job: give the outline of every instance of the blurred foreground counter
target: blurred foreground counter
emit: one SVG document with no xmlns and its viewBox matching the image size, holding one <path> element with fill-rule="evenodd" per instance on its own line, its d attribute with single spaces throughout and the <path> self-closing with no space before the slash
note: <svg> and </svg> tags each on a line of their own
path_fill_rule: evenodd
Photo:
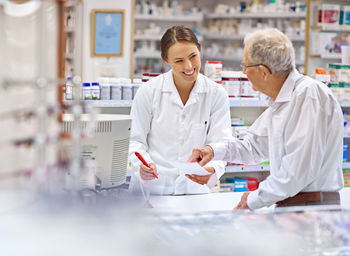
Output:
<svg viewBox="0 0 350 256">
<path fill-rule="evenodd" d="M 51 255 L 153 255 L 230 255 L 234 254 L 251 255 L 350 255 L 350 207 L 346 206 L 350 199 L 346 199 L 347 190 L 341 192 L 343 206 L 338 208 L 322 207 L 293 208 L 275 209 L 271 207 L 255 211 L 231 211 L 239 201 L 242 193 L 216 193 L 204 195 L 170 196 L 151 196 L 150 201 L 154 208 L 144 208 L 144 199 L 131 196 L 125 191 L 119 191 L 109 195 L 97 196 L 91 190 L 83 194 L 70 194 L 70 199 L 65 196 L 51 196 L 25 191 L 10 191 L 0 190 L 0 197 L 0 247 L 2 255 L 27 255 L 32 256 Z"/>
</svg>

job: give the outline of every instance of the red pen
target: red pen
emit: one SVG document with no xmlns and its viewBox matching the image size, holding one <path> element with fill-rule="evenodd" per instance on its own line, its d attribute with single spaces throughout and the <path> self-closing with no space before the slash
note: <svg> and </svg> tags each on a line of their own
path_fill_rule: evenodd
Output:
<svg viewBox="0 0 350 256">
<path fill-rule="evenodd" d="M 135 154 L 138 158 L 146 167 L 151 168 L 149 165 L 141 155 L 142 154 L 140 154 L 137 152 L 135 152 Z M 158 175 L 154 172 L 151 173 L 155 176 L 154 177 L 158 179 Z"/>
</svg>

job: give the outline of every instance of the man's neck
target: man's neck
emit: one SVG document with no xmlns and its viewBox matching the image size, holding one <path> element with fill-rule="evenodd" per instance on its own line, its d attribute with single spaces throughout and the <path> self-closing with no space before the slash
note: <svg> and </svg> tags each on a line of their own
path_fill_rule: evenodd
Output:
<svg viewBox="0 0 350 256">
<path fill-rule="evenodd" d="M 271 90 L 269 92 L 270 95 L 267 95 L 271 98 L 275 100 L 277 97 L 280 91 L 288 76 L 288 75 L 280 77 L 278 76 L 271 76 L 270 82 L 269 80 Z"/>
</svg>

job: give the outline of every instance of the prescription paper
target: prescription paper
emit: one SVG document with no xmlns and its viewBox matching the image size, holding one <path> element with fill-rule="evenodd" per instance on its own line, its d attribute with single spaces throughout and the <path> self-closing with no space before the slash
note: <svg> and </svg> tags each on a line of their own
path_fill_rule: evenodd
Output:
<svg viewBox="0 0 350 256">
<path fill-rule="evenodd" d="M 207 175 L 211 174 L 207 171 L 197 163 L 179 162 L 174 162 L 173 165 L 175 167 L 186 174 L 191 174 L 202 175 Z"/>
</svg>

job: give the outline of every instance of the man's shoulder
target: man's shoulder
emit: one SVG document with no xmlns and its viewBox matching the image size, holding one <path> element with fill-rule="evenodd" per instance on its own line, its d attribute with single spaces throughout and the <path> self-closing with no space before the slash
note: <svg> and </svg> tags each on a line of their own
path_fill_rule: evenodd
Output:
<svg viewBox="0 0 350 256">
<path fill-rule="evenodd" d="M 307 97 L 316 98 L 320 98 L 327 97 L 332 94 L 331 90 L 323 83 L 312 78 L 308 76 L 302 76 L 300 80 L 296 82 L 295 90 L 294 93 L 299 97 L 303 96 Z"/>
</svg>

